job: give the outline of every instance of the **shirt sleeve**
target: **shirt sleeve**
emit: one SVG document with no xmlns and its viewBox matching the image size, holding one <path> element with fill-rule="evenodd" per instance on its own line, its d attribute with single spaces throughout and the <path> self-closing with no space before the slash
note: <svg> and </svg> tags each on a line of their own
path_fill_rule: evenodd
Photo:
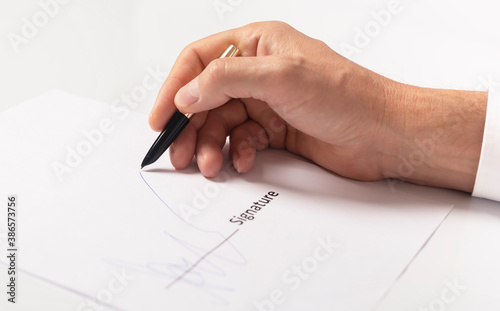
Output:
<svg viewBox="0 0 500 311">
<path fill-rule="evenodd" d="M 488 100 L 482 146 L 479 164 L 472 196 L 500 201 L 500 90 L 498 84 L 490 83 L 488 95 Z"/>
</svg>

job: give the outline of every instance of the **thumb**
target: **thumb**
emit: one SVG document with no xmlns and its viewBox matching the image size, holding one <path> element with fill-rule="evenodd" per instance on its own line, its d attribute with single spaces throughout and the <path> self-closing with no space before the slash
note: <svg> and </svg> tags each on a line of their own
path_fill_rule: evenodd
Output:
<svg viewBox="0 0 500 311">
<path fill-rule="evenodd" d="M 177 93 L 174 100 L 175 104 L 179 110 L 185 113 L 195 113 L 208 110 L 213 109 L 224 104 L 232 98 L 251 98 L 266 101 L 271 108 L 278 103 L 266 100 L 272 95 L 275 98 L 279 98 L 280 89 L 278 83 L 282 86 L 287 84 L 281 77 L 286 78 L 286 73 L 288 64 L 281 58 L 277 56 L 265 56 L 261 57 L 244 57 L 216 59 L 209 64 L 200 75 L 181 88 Z"/>
</svg>

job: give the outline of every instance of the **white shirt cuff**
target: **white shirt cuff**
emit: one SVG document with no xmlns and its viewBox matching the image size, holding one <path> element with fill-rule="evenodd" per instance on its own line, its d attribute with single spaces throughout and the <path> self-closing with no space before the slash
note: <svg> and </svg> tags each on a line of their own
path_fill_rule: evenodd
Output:
<svg viewBox="0 0 500 311">
<path fill-rule="evenodd" d="M 488 96 L 487 111 L 486 115 L 484 132 L 480 159 L 474 187 L 472 195 L 476 197 L 485 198 L 497 201 L 500 201 L 500 115 L 500 89 L 491 82 Z"/>
</svg>

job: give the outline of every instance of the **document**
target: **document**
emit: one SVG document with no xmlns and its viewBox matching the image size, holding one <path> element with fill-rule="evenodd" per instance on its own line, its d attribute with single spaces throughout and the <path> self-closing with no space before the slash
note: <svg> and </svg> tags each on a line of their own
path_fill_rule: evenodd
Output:
<svg viewBox="0 0 500 311">
<path fill-rule="evenodd" d="M 209 179 L 202 177 L 194 163 L 184 170 L 178 172 L 171 166 L 167 152 L 154 164 L 140 171 L 140 162 L 158 134 L 149 129 L 146 116 L 134 112 L 126 106 L 113 106 L 84 99 L 58 91 L 52 91 L 0 114 L 0 142 L 2 149 L 0 164 L 0 191 L 5 205 L 9 195 L 15 195 L 19 204 L 17 219 L 17 273 L 27 273 L 51 284 L 79 295 L 82 301 L 74 310 L 371 310 L 390 289 L 453 207 L 399 191 L 385 182 L 359 182 L 340 177 L 284 150 L 259 151 L 254 168 L 247 174 L 238 174 L 227 159 L 219 176 Z M 1 248 L 6 251 L 7 213 L 0 214 Z M 0 269 L 8 269 L 8 258 L 2 255 Z M 17 290 L 21 300 L 23 284 L 19 284 Z"/>
</svg>

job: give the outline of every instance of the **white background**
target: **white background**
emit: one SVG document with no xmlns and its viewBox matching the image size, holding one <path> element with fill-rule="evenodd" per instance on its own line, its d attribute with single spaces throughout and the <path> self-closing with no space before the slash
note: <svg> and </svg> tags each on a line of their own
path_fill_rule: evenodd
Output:
<svg viewBox="0 0 500 311">
<path fill-rule="evenodd" d="M 306 34 L 324 41 L 340 53 L 346 44 L 356 47 L 357 28 L 366 33 L 366 27 L 376 22 L 373 14 L 387 9 L 390 0 L 269 1 L 257 0 L 191 0 L 181 1 L 137 0 L 121 1 L 71 0 L 59 6 L 56 14 L 46 20 L 40 19 L 36 34 L 20 45 L 11 44 L 12 36 L 21 36 L 25 23 L 44 13 L 38 1 L 2 1 L 0 7 L 0 112 L 53 88 L 110 104 L 132 94 L 152 67 L 167 72 L 184 46 L 193 41 L 216 32 L 262 20 L 283 20 Z M 397 80 L 422 86 L 487 90 L 488 80 L 495 80 L 493 68 L 500 62 L 500 37 L 499 6 L 496 1 L 430 0 L 400 0 L 398 14 L 392 14 L 390 22 L 380 28 L 358 52 L 347 56 L 357 63 Z M 435 199 L 457 206 L 379 306 L 379 310 L 496 310 L 500 307 L 500 268 L 500 204 L 470 197 L 466 194 L 435 189 Z M 27 277 L 25 283 L 21 285 L 19 297 L 39 295 L 40 301 L 32 301 L 34 309 L 68 309 L 80 298 Z M 136 111 L 147 113 L 151 109 L 159 84 L 136 102 Z M 464 287 L 454 299 L 443 302 L 442 295 L 448 283 L 457 282 Z M 218 13 L 214 5 L 226 6 L 227 11 Z M 398 182 L 397 189 L 403 191 L 409 186 Z"/>
</svg>

